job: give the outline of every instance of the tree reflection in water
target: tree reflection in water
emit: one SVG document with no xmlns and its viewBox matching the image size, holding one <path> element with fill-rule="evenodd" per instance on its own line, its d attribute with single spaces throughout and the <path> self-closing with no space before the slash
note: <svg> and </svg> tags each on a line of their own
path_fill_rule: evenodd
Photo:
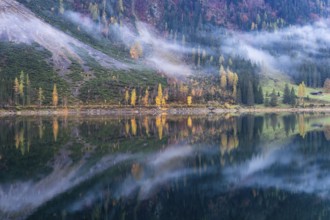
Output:
<svg viewBox="0 0 330 220">
<path fill-rule="evenodd" d="M 229 114 L 225 115 L 195 116 L 177 116 L 161 115 L 157 116 L 87 117 L 30 117 L 4 118 L 0 124 L 0 218 L 24 218 L 39 219 L 64 217 L 68 219 L 116 219 L 124 217 L 130 219 L 216 219 L 220 217 L 224 219 L 271 219 L 271 214 L 276 217 L 290 216 L 292 218 L 312 219 L 329 217 L 327 197 L 330 193 L 326 186 L 330 178 L 328 173 L 329 155 L 329 127 L 326 123 L 327 117 L 320 114 L 304 114 L 278 115 L 274 114 L 237 116 Z M 311 208 L 298 212 L 304 205 L 312 203 Z"/>
</svg>

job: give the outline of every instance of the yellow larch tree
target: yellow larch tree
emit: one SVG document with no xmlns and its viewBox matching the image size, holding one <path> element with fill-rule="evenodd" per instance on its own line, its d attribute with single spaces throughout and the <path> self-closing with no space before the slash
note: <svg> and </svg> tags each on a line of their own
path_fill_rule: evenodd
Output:
<svg viewBox="0 0 330 220">
<path fill-rule="evenodd" d="M 187 96 L 187 105 L 190 106 L 192 105 L 192 96 Z"/>
<path fill-rule="evenodd" d="M 136 104 L 136 100 L 137 98 L 136 93 L 136 89 L 133 89 L 131 93 L 131 105 L 134 107 Z"/>
<path fill-rule="evenodd" d="M 161 105 L 165 104 L 166 101 L 165 100 L 163 96 L 162 86 L 159 82 L 158 87 L 157 98 L 156 96 L 155 100 L 157 106 L 161 106 Z"/>
<path fill-rule="evenodd" d="M 53 87 L 52 98 L 52 102 L 54 107 L 57 107 L 59 99 L 58 96 L 57 87 L 55 83 Z"/>
<path fill-rule="evenodd" d="M 17 106 L 18 102 L 19 90 L 19 82 L 17 76 L 14 81 L 14 88 L 13 86 L 15 97 L 15 103 Z"/>
<path fill-rule="evenodd" d="M 130 51 L 131 58 L 136 60 L 140 58 L 143 54 L 143 50 L 141 44 L 138 42 L 136 42 L 131 46 Z"/>
<path fill-rule="evenodd" d="M 144 106 L 148 106 L 149 102 L 149 87 L 148 87 L 145 92 L 145 96 L 143 98 L 143 102 Z"/>
<path fill-rule="evenodd" d="M 124 100 L 125 98 L 126 105 L 128 105 L 130 96 L 129 97 L 129 92 L 127 88 L 125 91 L 125 95 Z"/>
</svg>

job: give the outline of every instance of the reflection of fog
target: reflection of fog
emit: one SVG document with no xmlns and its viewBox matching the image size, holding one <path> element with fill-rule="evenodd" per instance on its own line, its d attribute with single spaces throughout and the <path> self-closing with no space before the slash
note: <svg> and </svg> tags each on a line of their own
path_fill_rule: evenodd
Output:
<svg viewBox="0 0 330 220">
<path fill-rule="evenodd" d="M 302 155 L 301 149 L 296 146 L 292 146 L 285 148 L 280 148 L 272 150 L 261 156 L 253 158 L 243 164 L 226 168 L 224 173 L 228 182 L 239 187 L 247 187 L 275 188 L 295 193 L 297 192 L 315 194 L 322 197 L 326 196 L 330 196 L 330 188 L 328 187 L 330 183 L 330 174 L 328 168 L 330 157 L 321 152 L 316 154 L 306 155 Z"/>
<path fill-rule="evenodd" d="M 132 175 L 128 175 L 125 181 L 119 185 L 116 194 L 117 197 L 127 196 L 139 189 L 139 195 L 141 199 L 147 196 L 160 185 L 165 182 L 182 176 L 191 174 L 193 171 L 185 168 L 181 160 L 192 155 L 193 151 L 191 146 L 176 146 L 168 148 L 161 152 L 157 153 L 128 155 L 122 154 L 110 156 L 106 156 L 101 159 L 94 165 L 85 170 L 88 160 L 82 160 L 76 164 L 72 164 L 69 159 L 62 155 L 60 155 L 52 173 L 38 181 L 17 182 L 10 185 L 0 185 L 0 209 L 3 213 L 1 218 L 7 218 L 13 216 L 25 216 L 31 213 L 46 202 L 67 191 L 74 188 L 83 182 L 122 162 L 134 160 L 140 162 L 132 165 Z M 85 194 L 83 199 L 81 199 L 71 206 L 71 211 L 78 210 L 88 201 L 92 201 L 101 196 L 100 189 L 93 190 Z"/>
<path fill-rule="evenodd" d="M 68 158 L 64 158 L 65 156 L 61 155 L 54 167 L 53 171 L 47 176 L 36 182 L 30 181 L 22 182 L 18 181 L 9 185 L 0 185 L 0 219 L 10 218 L 14 216 L 25 216 L 31 213 L 46 202 L 87 180 L 107 169 L 131 157 L 129 155 L 107 156 L 100 160 L 93 166 L 87 170 L 83 170 L 87 162 L 88 161 L 83 160 L 78 163 L 73 165 Z"/>
<path fill-rule="evenodd" d="M 131 176 L 127 177 L 117 193 L 117 196 L 128 196 L 134 191 L 138 190 L 140 199 L 143 199 L 147 197 L 160 185 L 176 178 L 181 177 L 185 175 L 189 175 L 193 173 L 193 169 L 185 168 L 183 160 L 189 158 L 192 154 L 194 149 L 190 146 L 174 146 L 166 149 L 160 153 L 152 154 L 143 159 L 145 161 L 144 166 L 145 171 L 143 178 L 139 179 L 135 179 Z"/>
</svg>

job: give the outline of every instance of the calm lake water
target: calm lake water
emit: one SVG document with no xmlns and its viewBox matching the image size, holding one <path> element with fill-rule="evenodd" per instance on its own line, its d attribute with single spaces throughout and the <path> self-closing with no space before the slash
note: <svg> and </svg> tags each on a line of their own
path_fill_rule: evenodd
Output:
<svg viewBox="0 0 330 220">
<path fill-rule="evenodd" d="M 0 119 L 0 219 L 139 219 L 143 220 L 154 219 L 249 219 L 253 220 L 270 219 L 330 219 L 330 116 L 322 114 L 267 114 L 263 115 L 171 116 L 103 117 L 21 117 Z"/>
</svg>

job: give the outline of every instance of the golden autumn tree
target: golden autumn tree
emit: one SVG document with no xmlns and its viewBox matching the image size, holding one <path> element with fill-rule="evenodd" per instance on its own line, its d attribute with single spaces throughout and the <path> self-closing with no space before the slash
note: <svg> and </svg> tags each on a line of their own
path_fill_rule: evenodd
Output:
<svg viewBox="0 0 330 220">
<path fill-rule="evenodd" d="M 59 99 L 58 96 L 57 87 L 55 83 L 53 87 L 52 98 L 52 102 L 54 107 L 57 107 Z"/>
<path fill-rule="evenodd" d="M 161 105 L 165 104 L 165 100 L 163 96 L 162 86 L 159 82 L 157 96 L 155 99 L 156 104 L 157 106 L 161 106 Z"/>
<path fill-rule="evenodd" d="M 227 74 L 222 65 L 221 65 L 219 73 L 220 73 L 220 86 L 222 90 L 225 90 L 227 86 Z"/>
<path fill-rule="evenodd" d="M 124 100 L 125 98 L 126 105 L 128 105 L 130 96 L 129 97 L 129 92 L 127 88 L 125 91 L 125 95 Z"/>
<path fill-rule="evenodd" d="M 148 87 L 145 92 L 145 96 L 143 98 L 143 104 L 144 106 L 148 106 L 149 102 L 149 87 Z"/>
<path fill-rule="evenodd" d="M 298 96 L 303 102 L 306 92 L 306 87 L 304 82 L 302 82 L 298 87 Z"/>
<path fill-rule="evenodd" d="M 138 42 L 136 42 L 131 46 L 130 51 L 131 58 L 136 60 L 140 58 L 143 54 L 143 50 L 141 44 Z"/>
<path fill-rule="evenodd" d="M 14 86 L 13 86 L 15 98 L 15 104 L 17 105 L 18 104 L 19 90 L 19 82 L 17 76 L 14 81 Z"/>
<path fill-rule="evenodd" d="M 19 94 L 21 98 L 22 101 L 22 105 L 26 104 L 25 103 L 24 94 L 25 80 L 24 73 L 22 70 L 20 75 L 19 79 L 20 77 L 19 84 Z"/>
<path fill-rule="evenodd" d="M 228 86 L 231 86 L 229 87 L 233 86 L 234 82 L 234 74 L 228 67 L 227 70 L 227 78 Z"/>
<path fill-rule="evenodd" d="M 133 89 L 131 93 L 131 105 L 134 107 L 136 104 L 137 98 L 136 93 L 136 89 Z"/>
<path fill-rule="evenodd" d="M 192 96 L 187 96 L 187 105 L 190 106 L 192 105 Z"/>
</svg>

